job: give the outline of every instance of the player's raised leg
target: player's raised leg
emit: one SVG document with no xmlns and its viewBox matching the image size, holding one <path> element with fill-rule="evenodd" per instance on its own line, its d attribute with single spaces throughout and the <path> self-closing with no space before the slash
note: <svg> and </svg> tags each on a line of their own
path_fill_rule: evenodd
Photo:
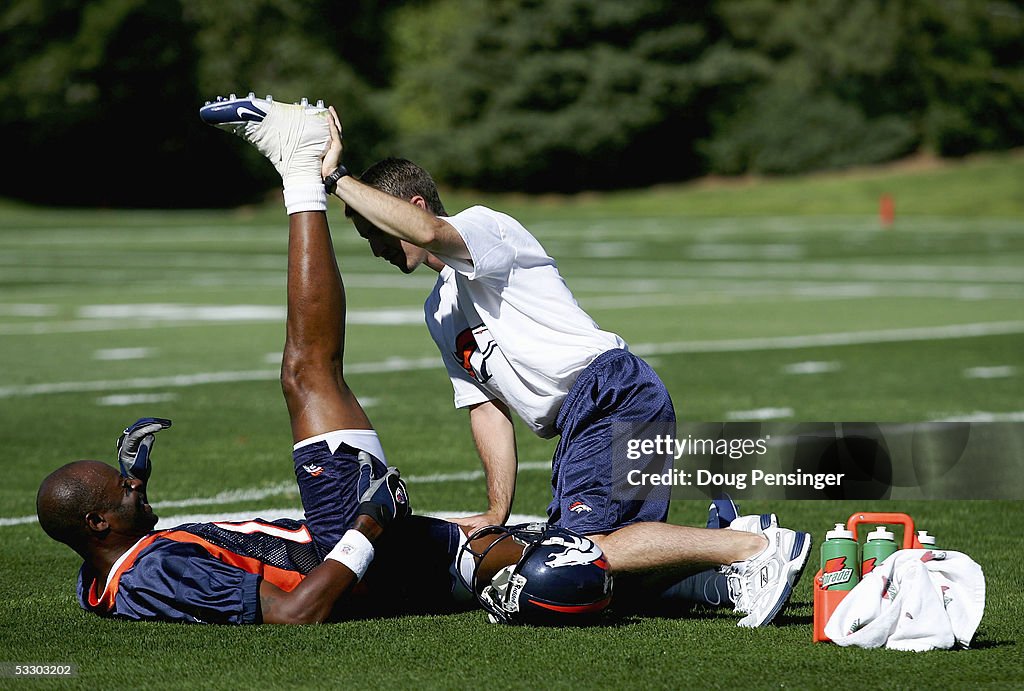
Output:
<svg viewBox="0 0 1024 691">
<path fill-rule="evenodd" d="M 344 289 L 334 252 L 325 212 L 299 212 L 289 216 L 288 282 L 286 338 L 282 362 L 281 381 L 290 417 L 294 441 L 298 442 L 336 430 L 370 430 L 372 425 L 344 378 L 343 365 L 346 305 Z"/>
<path fill-rule="evenodd" d="M 281 383 L 291 422 L 294 443 L 293 462 L 307 524 L 322 555 L 327 555 L 356 519 L 359 501 L 360 459 L 369 454 L 375 461 L 376 475 L 384 474 L 386 461 L 381 444 L 366 415 L 344 378 L 343 364 L 346 308 L 345 294 L 326 217 L 327 202 L 321 171 L 322 158 L 331 140 L 326 110 L 321 103 L 312 106 L 304 99 L 295 105 L 250 96 L 217 100 L 200 109 L 201 120 L 232 132 L 254 146 L 271 161 L 282 177 L 289 228 L 286 338 L 282 360 Z"/>
<path fill-rule="evenodd" d="M 369 430 L 371 424 L 342 375 L 346 308 L 344 289 L 333 248 L 326 213 L 326 197 L 321 176 L 321 159 L 331 138 L 323 102 L 311 106 L 305 98 L 297 104 L 277 103 L 269 96 L 262 100 L 251 93 L 245 97 L 219 98 L 199 110 L 202 121 L 232 132 L 254 146 L 271 161 L 282 177 L 286 208 L 289 218 L 287 322 L 281 376 L 282 386 L 290 416 L 295 443 L 337 430 Z"/>
</svg>

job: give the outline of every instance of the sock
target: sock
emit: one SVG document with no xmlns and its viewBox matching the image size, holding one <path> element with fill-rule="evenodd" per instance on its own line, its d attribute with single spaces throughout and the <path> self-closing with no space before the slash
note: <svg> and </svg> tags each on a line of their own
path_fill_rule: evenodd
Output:
<svg viewBox="0 0 1024 691">
<path fill-rule="evenodd" d="M 667 588 L 657 597 L 661 602 L 672 603 L 678 605 L 685 603 L 714 607 L 725 607 L 732 608 L 734 604 L 729 595 L 728 580 L 726 575 L 714 570 L 709 569 L 690 576 Z"/>
<path fill-rule="evenodd" d="M 314 184 L 292 184 L 284 186 L 284 198 L 287 214 L 292 214 L 307 211 L 327 211 L 326 193 L 322 183 Z"/>
</svg>

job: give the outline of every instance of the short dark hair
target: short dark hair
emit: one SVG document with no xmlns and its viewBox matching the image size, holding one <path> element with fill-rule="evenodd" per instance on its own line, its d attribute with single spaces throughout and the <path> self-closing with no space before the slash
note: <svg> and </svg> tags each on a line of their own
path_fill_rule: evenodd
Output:
<svg viewBox="0 0 1024 691">
<path fill-rule="evenodd" d="M 388 157 L 372 165 L 363 172 L 360 179 L 363 183 L 382 191 L 392 196 L 407 200 L 420 195 L 425 201 L 429 211 L 438 216 L 448 216 L 442 203 L 434 180 L 428 172 L 416 164 L 406 159 Z M 345 215 L 350 215 L 347 209 Z"/>
<path fill-rule="evenodd" d="M 41 484 L 37 496 L 37 516 L 41 527 L 48 536 L 77 550 L 85 541 L 86 531 L 84 517 L 89 511 L 111 509 L 103 493 L 103 487 L 95 481 L 95 474 L 90 472 L 94 465 L 101 465 L 96 461 L 77 461 L 63 466 L 50 474 Z"/>
</svg>

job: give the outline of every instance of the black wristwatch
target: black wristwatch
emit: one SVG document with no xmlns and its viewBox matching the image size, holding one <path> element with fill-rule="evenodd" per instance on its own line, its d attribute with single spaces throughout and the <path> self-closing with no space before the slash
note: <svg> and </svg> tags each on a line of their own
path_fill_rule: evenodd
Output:
<svg viewBox="0 0 1024 691">
<path fill-rule="evenodd" d="M 350 174 L 346 167 L 343 165 L 339 165 L 338 168 L 324 179 L 324 188 L 328 194 L 333 194 L 336 188 L 338 182 L 341 178 Z"/>
</svg>

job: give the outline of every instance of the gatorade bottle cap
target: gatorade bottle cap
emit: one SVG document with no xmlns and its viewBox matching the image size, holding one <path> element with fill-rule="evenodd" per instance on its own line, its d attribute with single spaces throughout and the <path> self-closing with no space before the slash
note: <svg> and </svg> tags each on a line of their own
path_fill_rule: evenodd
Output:
<svg viewBox="0 0 1024 691">
<path fill-rule="evenodd" d="M 894 540 L 894 534 L 883 526 L 877 526 L 872 532 L 867 535 L 866 540 Z"/>
<path fill-rule="evenodd" d="M 854 540 L 854 533 L 846 528 L 844 524 L 840 523 L 836 523 L 834 529 L 827 532 L 826 535 L 826 540 L 841 539 L 847 539 Z"/>
<path fill-rule="evenodd" d="M 917 538 L 921 545 L 927 548 L 936 544 L 936 540 L 935 536 L 930 536 L 926 530 L 919 530 L 917 533 Z"/>
</svg>

